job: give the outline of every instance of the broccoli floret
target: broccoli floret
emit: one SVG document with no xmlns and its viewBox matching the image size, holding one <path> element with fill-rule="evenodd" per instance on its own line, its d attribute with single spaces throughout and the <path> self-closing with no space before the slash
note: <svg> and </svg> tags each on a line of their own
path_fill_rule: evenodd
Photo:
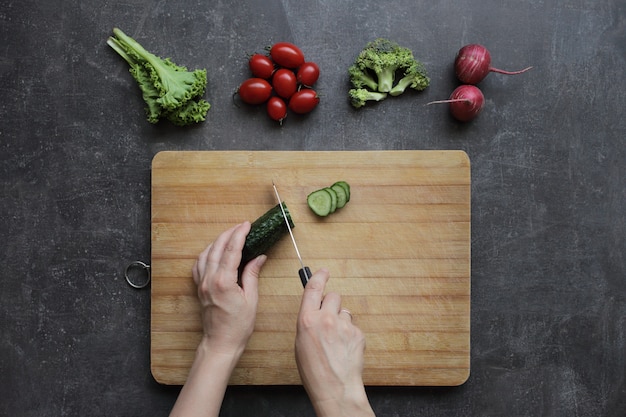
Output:
<svg viewBox="0 0 626 417">
<path fill-rule="evenodd" d="M 430 84 L 430 80 L 423 65 L 416 61 L 415 64 L 405 69 L 403 76 L 389 92 L 390 95 L 397 96 L 403 93 L 407 88 L 411 88 L 420 91 L 424 90 Z"/>
<path fill-rule="evenodd" d="M 367 87 L 372 90 L 377 91 L 378 87 L 377 81 L 367 72 L 355 64 L 349 67 L 348 72 L 350 77 L 350 81 L 354 88 L 363 88 Z"/>
<path fill-rule="evenodd" d="M 156 123 L 161 118 L 166 118 L 178 125 L 184 125 L 205 120 L 210 104 L 201 98 L 205 92 L 207 81 L 206 69 L 199 69 L 189 72 L 186 67 L 180 66 L 172 62 L 169 58 L 163 59 L 145 50 L 140 44 L 117 28 L 113 28 L 113 36 L 106 41 L 130 66 L 130 72 L 142 91 L 143 98 L 147 105 L 147 117 L 149 122 Z"/>
<path fill-rule="evenodd" d="M 397 72 L 401 72 L 406 75 L 411 73 L 421 66 L 414 57 L 411 50 L 385 38 L 379 38 L 367 44 L 357 57 L 353 65 L 360 69 L 364 73 L 371 71 L 376 74 L 377 91 L 382 92 L 390 92 L 394 86 L 395 78 Z M 359 86 L 355 85 L 356 88 L 361 88 Z"/>
<path fill-rule="evenodd" d="M 364 106 L 367 101 L 382 101 L 387 97 L 387 93 L 384 93 L 373 91 L 368 90 L 364 88 L 359 88 L 357 89 L 349 89 L 349 95 L 350 101 L 352 106 L 358 109 Z"/>
</svg>

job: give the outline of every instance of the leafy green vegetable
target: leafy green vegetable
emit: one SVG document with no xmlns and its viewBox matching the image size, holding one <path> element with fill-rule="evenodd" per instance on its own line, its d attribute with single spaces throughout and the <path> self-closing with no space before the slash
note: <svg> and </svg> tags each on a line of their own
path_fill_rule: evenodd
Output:
<svg viewBox="0 0 626 417">
<path fill-rule="evenodd" d="M 350 81 L 354 89 L 350 90 L 350 101 L 354 107 L 359 108 L 363 106 L 367 100 L 374 100 L 379 101 L 385 98 L 379 95 L 366 95 L 362 90 L 381 93 L 387 93 L 392 96 L 397 96 L 403 93 L 408 88 L 414 89 L 418 91 L 424 90 L 430 82 L 423 64 L 416 60 L 411 50 L 385 38 L 379 38 L 368 43 L 359 54 L 348 70 Z"/>
<path fill-rule="evenodd" d="M 156 123 L 162 118 L 166 118 L 176 125 L 182 126 L 200 122 L 205 120 L 210 104 L 202 98 L 205 92 L 207 82 L 206 69 L 198 69 L 189 72 L 186 67 L 177 65 L 168 58 L 163 59 L 147 51 L 136 41 L 117 28 L 113 28 L 113 36 L 109 37 L 107 42 L 130 66 L 130 73 L 137 82 L 146 105 L 147 120 L 151 123 Z"/>
</svg>

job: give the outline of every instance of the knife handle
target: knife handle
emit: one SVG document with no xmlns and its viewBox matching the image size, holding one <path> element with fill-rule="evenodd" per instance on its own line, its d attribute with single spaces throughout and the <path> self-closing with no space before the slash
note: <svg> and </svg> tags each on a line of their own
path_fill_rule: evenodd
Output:
<svg viewBox="0 0 626 417">
<path fill-rule="evenodd" d="M 304 266 L 306 267 L 300 269 L 299 272 L 299 276 L 301 280 L 303 287 L 306 287 L 307 283 L 308 283 L 309 279 L 312 275 L 311 271 L 308 266 Z"/>
</svg>

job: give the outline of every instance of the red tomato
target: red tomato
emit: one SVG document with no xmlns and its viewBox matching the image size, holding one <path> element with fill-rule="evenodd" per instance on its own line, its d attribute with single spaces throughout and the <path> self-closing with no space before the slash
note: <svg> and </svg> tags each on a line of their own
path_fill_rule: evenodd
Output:
<svg viewBox="0 0 626 417">
<path fill-rule="evenodd" d="M 297 92 L 291 97 L 288 105 L 289 109 L 295 113 L 300 114 L 305 114 L 310 112 L 316 107 L 320 100 L 319 97 L 315 91 L 311 89 L 302 89 Z"/>
<path fill-rule="evenodd" d="M 272 87 L 266 80 L 259 78 L 249 78 L 240 85 L 237 91 L 242 101 L 248 104 L 261 104 L 267 101 L 271 95 L 272 91 Z"/>
<path fill-rule="evenodd" d="M 296 76 L 292 70 L 282 68 L 277 70 L 274 74 L 272 78 L 272 85 L 277 95 L 283 98 L 288 99 L 295 93 L 297 89 L 297 85 Z"/>
<path fill-rule="evenodd" d="M 305 86 L 309 87 L 313 86 L 318 79 L 320 74 L 319 66 L 313 62 L 306 62 L 300 66 L 297 72 L 297 82 Z"/>
<path fill-rule="evenodd" d="M 269 99 L 266 106 L 269 117 L 273 120 L 280 122 L 281 124 L 287 115 L 287 106 L 284 100 L 278 97 L 274 96 Z"/>
<path fill-rule="evenodd" d="M 270 57 L 279 65 L 286 68 L 290 68 L 294 69 L 297 68 L 305 62 L 303 52 L 294 44 L 287 42 L 280 42 L 273 45 L 270 50 Z"/>
<path fill-rule="evenodd" d="M 249 67 L 253 75 L 257 77 L 265 79 L 269 79 L 272 75 L 274 71 L 274 63 L 268 56 L 258 53 L 251 56 L 249 60 Z"/>
</svg>

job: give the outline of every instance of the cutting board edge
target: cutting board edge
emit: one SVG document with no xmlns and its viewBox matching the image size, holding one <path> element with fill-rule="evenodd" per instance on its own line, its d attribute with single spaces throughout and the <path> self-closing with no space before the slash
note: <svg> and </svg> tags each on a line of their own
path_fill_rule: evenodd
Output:
<svg viewBox="0 0 626 417">
<path fill-rule="evenodd" d="M 456 387 L 461 386 L 468 382 L 471 375 L 471 368 L 459 369 L 460 373 L 458 379 L 449 379 L 444 383 L 433 382 L 433 376 L 428 380 L 431 382 L 416 382 L 412 384 L 408 383 L 393 383 L 389 382 L 381 383 L 376 383 L 365 381 L 364 384 L 367 387 L 414 387 L 418 386 L 423 387 Z M 156 373 L 154 367 L 151 365 L 151 373 L 153 378 L 158 384 L 168 386 L 183 386 L 185 381 L 181 379 L 167 378 L 164 374 L 167 372 Z M 295 382 L 278 382 L 272 383 L 268 382 L 263 384 L 254 384 L 241 382 L 233 383 L 229 382 L 228 386 L 236 387 L 253 386 L 272 386 L 277 387 L 300 386 L 303 384 L 294 381 Z"/>
<path fill-rule="evenodd" d="M 443 149 L 439 150 L 435 149 L 425 150 L 373 150 L 307 150 L 303 151 L 289 150 L 260 150 L 256 151 L 244 150 L 166 150 L 157 152 L 153 157 L 151 163 L 152 168 L 159 165 L 160 159 L 165 158 L 169 155 L 174 154 L 199 154 L 203 153 L 251 155 L 254 154 L 300 154 L 304 153 L 315 154 L 350 154 L 363 154 L 363 155 L 376 153 L 393 155 L 391 154 L 412 153 L 417 154 L 438 153 L 457 154 L 461 155 L 468 167 L 471 168 L 471 161 L 466 151 L 461 149 Z"/>
</svg>

